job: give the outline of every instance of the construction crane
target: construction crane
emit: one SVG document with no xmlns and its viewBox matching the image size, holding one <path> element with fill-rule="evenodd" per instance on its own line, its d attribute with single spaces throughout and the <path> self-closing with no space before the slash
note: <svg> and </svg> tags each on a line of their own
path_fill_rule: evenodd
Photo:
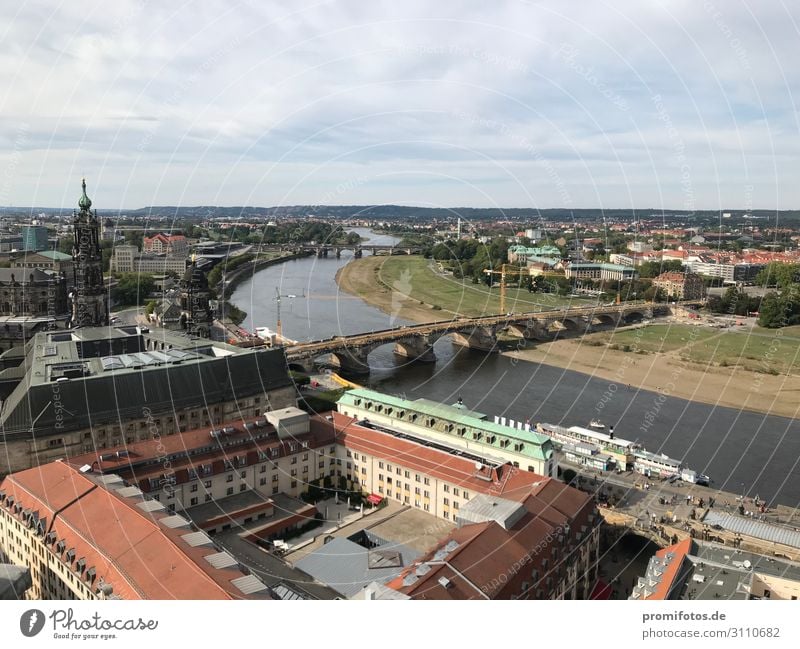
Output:
<svg viewBox="0 0 800 649">
<path fill-rule="evenodd" d="M 500 275 L 500 311 L 502 315 L 506 315 L 506 278 L 509 276 L 524 276 L 529 274 L 528 269 L 508 264 L 502 264 L 500 270 L 486 269 L 482 272 L 490 276 Z"/>
<path fill-rule="evenodd" d="M 277 308 L 277 324 L 276 331 L 279 342 L 283 341 L 282 333 L 281 310 L 281 302 L 282 298 L 294 299 L 300 297 L 304 298 L 306 297 L 304 293 L 299 296 L 295 294 L 281 294 L 279 288 L 275 286 L 276 295 L 275 299 Z"/>
</svg>

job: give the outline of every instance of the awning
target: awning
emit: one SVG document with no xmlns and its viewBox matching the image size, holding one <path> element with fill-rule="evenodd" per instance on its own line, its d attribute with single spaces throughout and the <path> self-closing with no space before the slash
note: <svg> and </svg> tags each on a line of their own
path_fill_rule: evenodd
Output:
<svg viewBox="0 0 800 649">
<path fill-rule="evenodd" d="M 371 504 L 373 505 L 377 505 L 381 503 L 383 499 L 383 497 L 381 496 L 376 494 L 372 494 L 367 497 L 367 501 Z"/>
</svg>

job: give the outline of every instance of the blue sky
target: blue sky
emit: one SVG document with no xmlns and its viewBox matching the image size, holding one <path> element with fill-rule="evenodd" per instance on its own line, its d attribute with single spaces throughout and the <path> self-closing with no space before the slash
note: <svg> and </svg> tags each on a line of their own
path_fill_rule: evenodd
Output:
<svg viewBox="0 0 800 649">
<path fill-rule="evenodd" d="M 708 209 L 739 207 L 791 209 L 800 207 L 800 184 L 796 180 L 799 136 L 797 48 L 800 9 L 796 4 L 706 0 L 503 2 L 208 2 L 176 4 L 142 1 L 52 3 L 30 0 L 0 17 L 0 204 L 70 206 L 77 200 L 81 175 L 87 175 L 91 198 L 100 210 L 158 205 L 404 204 L 430 206 L 568 207 Z"/>
</svg>

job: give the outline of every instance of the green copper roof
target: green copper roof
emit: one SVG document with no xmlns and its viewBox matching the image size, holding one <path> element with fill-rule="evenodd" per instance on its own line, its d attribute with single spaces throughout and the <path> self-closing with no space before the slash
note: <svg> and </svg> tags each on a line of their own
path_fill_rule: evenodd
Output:
<svg viewBox="0 0 800 649">
<path fill-rule="evenodd" d="M 83 210 L 88 210 L 92 204 L 91 200 L 86 193 L 86 182 L 84 178 L 82 181 L 82 194 L 78 202 L 79 207 Z"/>
<path fill-rule="evenodd" d="M 498 438 L 489 443 L 485 437 L 478 444 L 490 447 L 502 448 L 502 438 L 507 438 L 523 444 L 525 448 L 519 454 L 546 460 L 552 457 L 552 443 L 550 438 L 533 430 L 522 430 L 490 421 L 481 413 L 443 404 L 426 399 L 407 400 L 364 388 L 359 388 L 346 391 L 338 401 L 353 406 L 358 398 L 409 412 L 432 417 L 441 422 L 446 421 L 467 428 L 471 431 L 479 431 L 483 433 L 494 433 Z M 506 450 L 511 451 L 514 447 L 510 447 Z M 477 443 L 471 439 L 471 443 Z"/>
</svg>

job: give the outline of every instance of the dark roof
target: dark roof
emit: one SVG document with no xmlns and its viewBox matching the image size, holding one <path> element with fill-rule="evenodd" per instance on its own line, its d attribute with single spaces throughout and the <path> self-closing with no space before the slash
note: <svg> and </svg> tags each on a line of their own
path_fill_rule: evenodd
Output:
<svg viewBox="0 0 800 649">
<path fill-rule="evenodd" d="M 48 381 L 46 359 L 27 359 L 28 373 L 3 403 L 0 412 L 0 426 L 6 438 L 38 433 L 48 435 L 107 423 L 143 418 L 145 408 L 156 414 L 238 399 L 293 385 L 287 373 L 283 349 L 237 350 L 229 355 L 217 356 L 203 354 L 198 346 L 199 353 L 183 363 L 171 363 L 139 369 L 124 368 L 108 371 L 96 370 L 100 358 L 76 359 L 76 363 L 92 363 L 92 375 L 59 382 Z M 201 343 L 185 337 L 185 351 L 194 351 L 191 345 Z M 211 343 L 205 341 L 201 344 L 207 349 Z M 0 377 L 6 377 L 7 369 Z"/>
<path fill-rule="evenodd" d="M 27 284 L 32 276 L 34 282 L 48 282 L 54 279 L 59 279 L 59 275 L 51 271 L 47 271 L 36 268 L 31 269 L 21 268 L 0 268 L 0 283 L 11 283 L 12 280 L 19 284 Z"/>
</svg>

